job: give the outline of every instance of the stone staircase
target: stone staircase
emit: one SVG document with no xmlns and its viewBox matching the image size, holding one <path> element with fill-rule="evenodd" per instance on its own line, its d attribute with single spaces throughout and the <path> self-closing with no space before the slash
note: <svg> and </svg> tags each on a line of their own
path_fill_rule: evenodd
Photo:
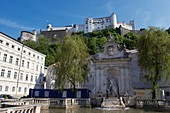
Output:
<svg viewBox="0 0 170 113">
<path fill-rule="evenodd" d="M 103 108 L 121 108 L 121 109 L 125 108 L 125 104 L 123 103 L 122 99 L 114 98 L 104 98 L 102 103 L 101 106 Z"/>
</svg>

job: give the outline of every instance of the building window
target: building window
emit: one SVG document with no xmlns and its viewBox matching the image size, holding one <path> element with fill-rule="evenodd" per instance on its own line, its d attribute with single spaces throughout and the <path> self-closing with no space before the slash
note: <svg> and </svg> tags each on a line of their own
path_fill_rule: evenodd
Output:
<svg viewBox="0 0 170 113">
<path fill-rule="evenodd" d="M 29 68 L 29 62 L 27 62 L 27 68 Z"/>
<path fill-rule="evenodd" d="M 5 73 L 5 69 L 2 69 L 1 72 L 1 77 L 4 77 Z"/>
<path fill-rule="evenodd" d="M 11 71 L 8 71 L 7 76 L 7 78 L 10 78 L 11 74 Z"/>
<path fill-rule="evenodd" d="M 13 85 L 12 90 L 12 92 L 15 92 L 15 87 Z"/>
<path fill-rule="evenodd" d="M 20 64 L 19 63 L 19 58 L 16 58 L 16 65 Z"/>
<path fill-rule="evenodd" d="M 23 53 L 27 52 L 25 51 L 24 49 Z"/>
<path fill-rule="evenodd" d="M 18 78 L 17 77 L 17 72 L 14 72 L 14 79 Z"/>
<path fill-rule="evenodd" d="M 38 71 L 38 65 L 36 65 L 36 71 Z"/>
<path fill-rule="evenodd" d="M 31 75 L 31 77 L 30 81 L 33 81 L 33 75 Z"/>
<path fill-rule="evenodd" d="M 22 60 L 22 67 L 24 67 L 24 60 Z"/>
<path fill-rule="evenodd" d="M 24 91 L 24 93 L 27 93 L 27 88 L 25 86 Z"/>
<path fill-rule="evenodd" d="M 9 43 L 6 43 L 6 46 L 9 46 Z"/>
<path fill-rule="evenodd" d="M 7 54 L 4 54 L 3 61 L 5 61 L 6 63 L 7 58 Z"/>
<path fill-rule="evenodd" d="M 2 39 L 1 41 L 0 39 L 0 43 L 3 43 Z"/>
<path fill-rule="evenodd" d="M 18 92 L 21 92 L 21 87 L 19 87 Z"/>
<path fill-rule="evenodd" d="M 18 48 L 18 51 L 20 51 L 20 48 Z"/>
<path fill-rule="evenodd" d="M 39 59 L 39 56 L 37 56 L 37 59 Z"/>
<path fill-rule="evenodd" d="M 31 55 L 30 51 L 28 54 Z"/>
<path fill-rule="evenodd" d="M 13 57 L 14 56 L 10 56 L 9 63 L 12 63 Z"/>
<path fill-rule="evenodd" d="M 16 46 L 12 45 L 12 49 L 13 48 Z"/>
<path fill-rule="evenodd" d="M 8 91 L 9 87 L 10 86 L 5 86 L 5 91 Z"/>
<path fill-rule="evenodd" d="M 37 78 L 39 77 L 35 76 L 35 81 L 37 84 Z"/>
<path fill-rule="evenodd" d="M 26 76 L 25 80 L 28 81 L 28 74 L 26 74 Z"/>
<path fill-rule="evenodd" d="M 0 86 L 0 91 L 2 91 L 2 86 Z"/>
<path fill-rule="evenodd" d="M 33 54 L 33 57 L 35 57 L 35 54 Z"/>
<path fill-rule="evenodd" d="M 21 73 L 20 78 L 20 80 L 23 80 L 23 73 Z"/>
<path fill-rule="evenodd" d="M 40 66 L 40 72 L 42 72 L 42 66 Z"/>
</svg>

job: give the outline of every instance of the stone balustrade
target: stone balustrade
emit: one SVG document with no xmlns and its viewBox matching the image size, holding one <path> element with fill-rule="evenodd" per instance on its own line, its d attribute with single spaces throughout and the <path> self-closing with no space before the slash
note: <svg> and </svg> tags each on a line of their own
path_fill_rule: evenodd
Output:
<svg viewBox="0 0 170 113">
<path fill-rule="evenodd" d="M 25 102 L 26 105 L 41 105 L 42 107 L 40 108 L 44 109 L 48 109 L 49 108 L 49 104 L 50 104 L 49 98 L 27 98 L 25 99 L 21 99 L 21 101 Z"/>
<path fill-rule="evenodd" d="M 21 106 L 23 107 L 19 106 L 21 107 L 16 107 L 2 108 L 0 109 L 0 113 L 40 113 L 41 107 L 42 106 L 28 105 L 26 106 Z"/>
<path fill-rule="evenodd" d="M 51 99 L 47 98 L 25 98 L 23 99 L 22 99 L 14 101 L 6 101 L 2 102 L 2 104 L 4 107 L 17 106 L 33 105 L 34 105 L 38 106 L 37 105 L 41 106 L 41 109 L 48 109 L 49 107 L 62 108 L 68 108 L 81 107 L 79 106 L 84 107 L 90 107 L 90 100 L 89 98 L 85 99 L 87 98 L 55 98 Z"/>
<path fill-rule="evenodd" d="M 150 110 L 163 111 L 168 109 L 169 111 L 170 100 L 157 100 L 147 99 L 145 100 L 136 100 L 136 108 L 144 108 L 146 110 Z"/>
<path fill-rule="evenodd" d="M 156 100 L 148 99 L 146 100 L 136 100 L 136 106 L 140 108 L 141 108 L 147 105 L 161 106 L 165 106 L 167 101 L 163 100 Z"/>
<path fill-rule="evenodd" d="M 64 98 L 61 98 L 57 99 L 51 99 L 50 102 L 50 107 L 54 107 L 61 108 L 59 107 L 64 108 L 79 107 L 81 106 L 86 107 L 90 107 L 90 99 L 84 99 L 72 98 L 68 98 L 62 99 Z"/>
<path fill-rule="evenodd" d="M 43 105 L 49 105 L 49 100 L 51 99 L 47 98 L 23 98 L 25 99 L 20 99 L 20 101 L 23 101 L 29 104 L 30 106 L 30 104 Z"/>
</svg>

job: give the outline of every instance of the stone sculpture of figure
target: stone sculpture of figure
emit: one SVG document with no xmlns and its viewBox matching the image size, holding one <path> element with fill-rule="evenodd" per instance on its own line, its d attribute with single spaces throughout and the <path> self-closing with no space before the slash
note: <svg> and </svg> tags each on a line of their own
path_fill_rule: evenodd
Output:
<svg viewBox="0 0 170 113">
<path fill-rule="evenodd" d="M 107 89 L 112 96 L 118 96 L 118 85 L 115 79 L 108 78 L 108 84 L 109 82 L 108 87 L 108 89 Z"/>
<path fill-rule="evenodd" d="M 55 87 L 55 80 L 53 79 L 50 84 L 50 89 L 54 89 Z"/>
<path fill-rule="evenodd" d="M 111 56 L 114 54 L 114 47 L 112 46 L 108 46 L 107 49 L 108 55 Z"/>
</svg>

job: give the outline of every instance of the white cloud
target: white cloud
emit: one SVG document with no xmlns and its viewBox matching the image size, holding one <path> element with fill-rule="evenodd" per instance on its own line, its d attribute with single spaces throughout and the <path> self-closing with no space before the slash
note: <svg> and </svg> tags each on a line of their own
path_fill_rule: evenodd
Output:
<svg viewBox="0 0 170 113">
<path fill-rule="evenodd" d="M 34 28 L 22 25 L 16 22 L 5 19 L 0 18 L 0 25 L 8 26 L 8 27 L 20 29 L 25 30 L 32 30 L 36 28 Z"/>
</svg>

